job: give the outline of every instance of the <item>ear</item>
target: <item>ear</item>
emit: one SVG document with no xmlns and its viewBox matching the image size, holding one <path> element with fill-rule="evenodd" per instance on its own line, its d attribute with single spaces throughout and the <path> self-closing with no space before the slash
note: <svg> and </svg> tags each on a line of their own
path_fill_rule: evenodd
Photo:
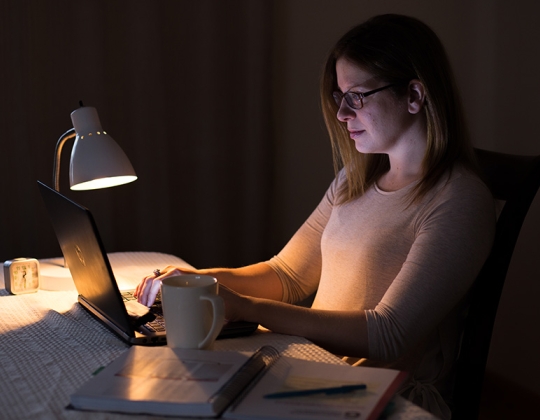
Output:
<svg viewBox="0 0 540 420">
<path fill-rule="evenodd" d="M 411 114 L 415 114 L 419 113 L 422 109 L 424 105 L 425 99 L 425 89 L 423 84 L 420 80 L 414 79 L 409 82 L 408 91 L 408 110 Z"/>
</svg>

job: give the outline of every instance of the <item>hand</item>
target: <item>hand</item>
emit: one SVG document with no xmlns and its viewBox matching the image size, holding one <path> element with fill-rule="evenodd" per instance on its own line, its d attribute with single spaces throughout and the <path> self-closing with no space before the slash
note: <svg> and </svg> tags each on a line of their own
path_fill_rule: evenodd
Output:
<svg viewBox="0 0 540 420">
<path fill-rule="evenodd" d="M 240 294 L 221 284 L 219 284 L 219 296 L 224 299 L 225 307 L 225 317 L 226 321 L 234 321 L 247 320 L 245 310 L 248 306 L 250 302 L 250 297 L 245 296 Z"/>
<path fill-rule="evenodd" d="M 140 303 L 149 307 L 153 304 L 160 289 L 162 280 L 168 277 L 179 275 L 196 273 L 196 270 L 192 270 L 187 268 L 180 268 L 172 266 L 167 266 L 165 269 L 159 270 L 159 276 L 154 273 L 145 277 L 137 286 L 134 294 L 138 301 Z"/>
</svg>

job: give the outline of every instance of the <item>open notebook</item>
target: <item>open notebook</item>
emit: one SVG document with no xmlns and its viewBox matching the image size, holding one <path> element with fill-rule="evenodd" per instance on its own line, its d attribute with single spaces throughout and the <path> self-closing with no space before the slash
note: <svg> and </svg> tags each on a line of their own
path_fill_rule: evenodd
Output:
<svg viewBox="0 0 540 420">
<path fill-rule="evenodd" d="M 159 302 L 153 306 L 148 314 L 146 308 L 130 298 L 132 291 L 120 291 L 116 281 L 92 214 L 88 209 L 74 202 L 38 180 L 38 185 L 67 265 L 71 274 L 79 295 L 78 300 L 81 305 L 125 341 L 132 344 L 149 345 L 166 344 L 166 332 Z M 258 324 L 243 322 L 229 322 L 223 328 L 218 338 L 244 336 L 257 330 Z"/>
</svg>

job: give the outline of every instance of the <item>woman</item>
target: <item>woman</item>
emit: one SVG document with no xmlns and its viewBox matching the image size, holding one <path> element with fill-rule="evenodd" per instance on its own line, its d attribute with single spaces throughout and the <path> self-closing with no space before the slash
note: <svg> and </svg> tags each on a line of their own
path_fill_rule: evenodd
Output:
<svg viewBox="0 0 540 420">
<path fill-rule="evenodd" d="M 321 97 L 325 121 L 331 138 L 337 175 L 320 204 L 280 253 L 268 261 L 236 269 L 210 269 L 193 271 L 216 276 L 220 282 L 228 319 L 257 322 L 275 332 L 302 336 L 356 364 L 397 368 L 410 372 L 410 379 L 400 393 L 442 418 L 450 418 L 452 364 L 456 356 L 462 319 L 466 309 L 467 293 L 491 248 L 495 223 L 494 203 L 489 191 L 476 174 L 472 148 L 467 136 L 464 119 L 448 61 L 439 39 L 426 25 L 416 19 L 398 15 L 381 15 L 373 18 L 351 30 L 340 39 L 327 59 L 321 85 Z M 151 304 L 158 292 L 161 278 L 187 271 L 168 266 L 158 278 L 149 275 L 139 286 L 137 292 L 141 303 Z M 311 309 L 294 305 L 314 293 L 315 297 Z"/>
</svg>

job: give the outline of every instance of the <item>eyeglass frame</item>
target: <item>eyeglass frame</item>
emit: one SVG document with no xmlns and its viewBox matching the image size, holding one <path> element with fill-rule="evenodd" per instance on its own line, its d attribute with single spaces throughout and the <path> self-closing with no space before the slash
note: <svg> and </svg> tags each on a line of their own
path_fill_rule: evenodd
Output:
<svg viewBox="0 0 540 420">
<path fill-rule="evenodd" d="M 337 91 L 333 91 L 332 95 L 337 106 L 340 107 L 344 98 L 348 106 L 352 109 L 358 110 L 363 108 L 364 104 L 363 99 L 366 97 L 391 87 L 395 85 L 395 83 L 393 83 L 364 93 L 358 92 L 353 92 L 350 90 L 344 93 Z M 361 106 L 357 107 L 353 105 L 349 102 L 350 95 L 357 95 L 360 100 Z"/>
</svg>

